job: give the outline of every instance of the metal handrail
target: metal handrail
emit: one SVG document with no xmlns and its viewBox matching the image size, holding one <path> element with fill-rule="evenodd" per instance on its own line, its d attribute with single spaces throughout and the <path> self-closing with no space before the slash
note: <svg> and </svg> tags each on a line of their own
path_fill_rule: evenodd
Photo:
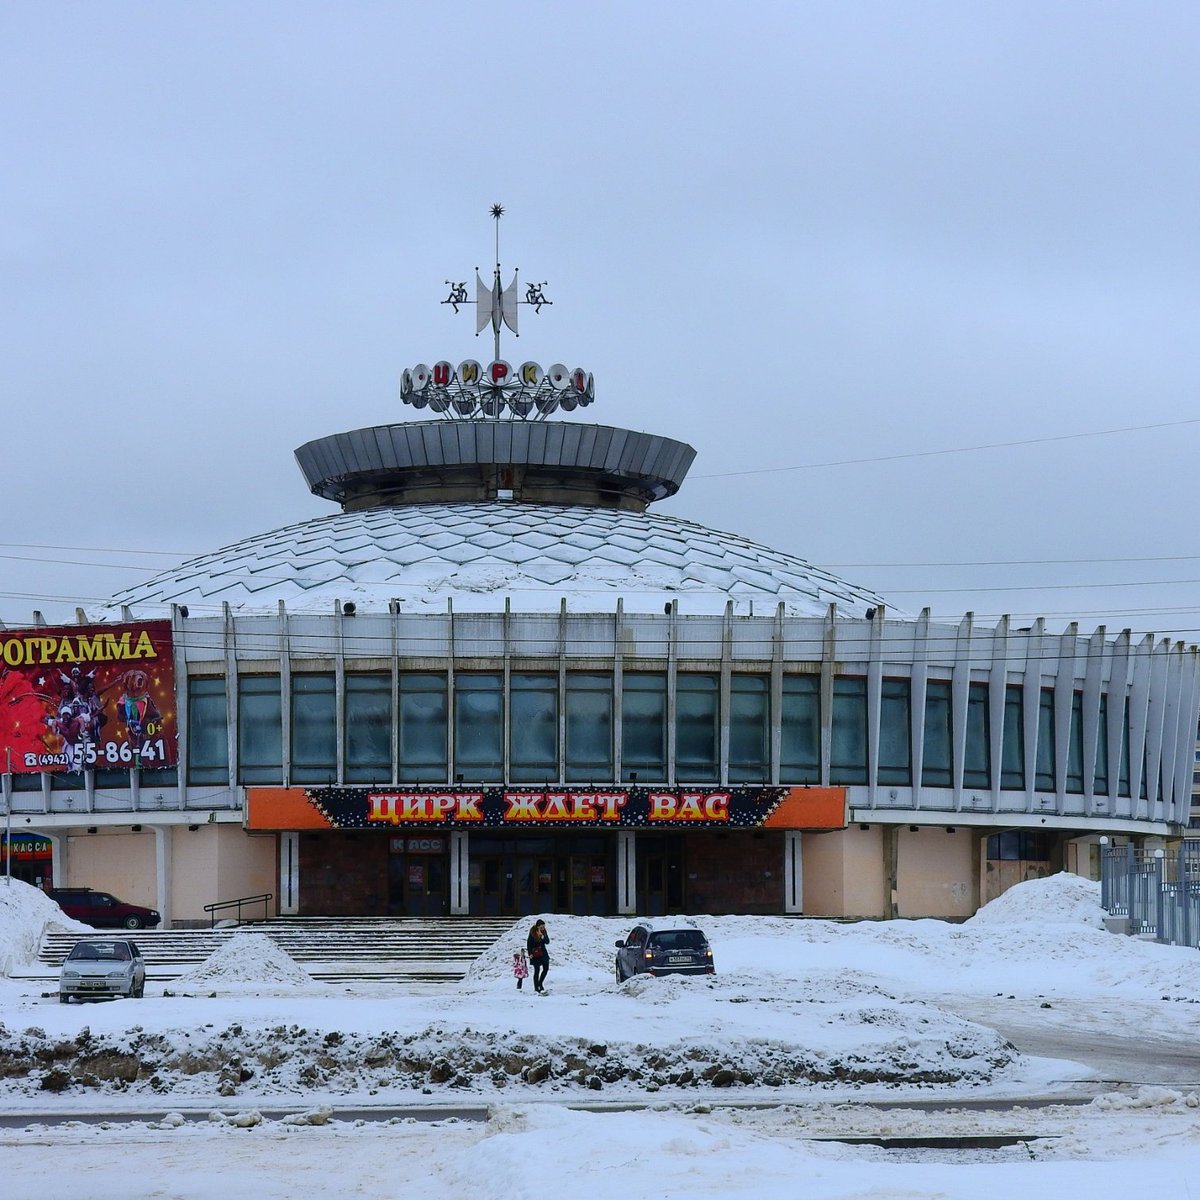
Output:
<svg viewBox="0 0 1200 1200">
<path fill-rule="evenodd" d="M 219 902 L 203 906 L 203 910 L 210 915 L 210 928 L 215 928 L 216 920 L 216 912 L 236 907 L 238 924 L 242 924 L 242 905 L 252 903 L 263 902 L 264 907 L 263 920 L 269 919 L 268 903 L 273 899 L 273 894 L 269 893 L 257 895 Z"/>
</svg>

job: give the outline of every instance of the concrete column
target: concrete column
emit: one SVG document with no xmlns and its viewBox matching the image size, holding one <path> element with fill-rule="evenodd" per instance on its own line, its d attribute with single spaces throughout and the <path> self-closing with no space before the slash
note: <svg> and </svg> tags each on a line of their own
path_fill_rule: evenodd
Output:
<svg viewBox="0 0 1200 1200">
<path fill-rule="evenodd" d="M 620 830 L 617 834 L 617 907 L 619 913 L 623 915 L 634 915 L 637 911 L 637 896 L 636 881 L 637 875 L 635 830 Z"/>
<path fill-rule="evenodd" d="M 899 916 L 898 901 L 898 846 L 899 832 L 897 826 L 885 823 L 882 828 L 884 867 L 884 901 L 885 905 L 884 916 L 888 919 L 895 919 Z"/>
<path fill-rule="evenodd" d="M 803 913 L 803 905 L 802 832 L 795 830 L 785 830 L 784 835 L 784 913 Z"/>
<path fill-rule="evenodd" d="M 452 831 L 449 835 L 450 861 L 449 877 L 450 895 L 450 915 L 469 915 L 469 833 L 465 831 Z"/>
<path fill-rule="evenodd" d="M 51 869 L 53 884 L 55 888 L 67 886 L 68 854 L 67 856 L 68 840 L 67 831 L 63 830 L 36 831 L 50 841 L 52 854 Z"/>
<path fill-rule="evenodd" d="M 171 885 L 172 881 L 171 862 L 172 836 L 173 826 L 152 825 L 155 839 L 156 905 L 162 917 L 160 928 L 169 930 L 172 926 L 171 903 Z"/>
</svg>

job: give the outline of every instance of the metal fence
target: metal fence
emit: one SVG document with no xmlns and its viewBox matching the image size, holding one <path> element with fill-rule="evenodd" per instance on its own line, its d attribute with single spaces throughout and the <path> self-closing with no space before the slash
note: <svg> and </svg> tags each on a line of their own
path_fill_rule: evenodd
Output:
<svg viewBox="0 0 1200 1200">
<path fill-rule="evenodd" d="M 1129 844 L 1114 846 L 1103 845 L 1101 852 L 1101 905 L 1110 916 L 1127 918 L 1129 934 L 1149 936 L 1161 943 L 1200 948 L 1200 842 L 1184 840 L 1173 850 L 1140 850 Z"/>
</svg>

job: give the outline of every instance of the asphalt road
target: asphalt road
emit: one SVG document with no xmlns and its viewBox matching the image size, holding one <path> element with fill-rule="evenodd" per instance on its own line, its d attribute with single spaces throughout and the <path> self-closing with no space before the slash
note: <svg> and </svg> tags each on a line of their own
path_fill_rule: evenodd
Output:
<svg viewBox="0 0 1200 1200">
<path fill-rule="evenodd" d="M 1049 997 L 1001 997 L 979 998 L 959 994 L 927 997 L 933 1003 L 964 1018 L 993 1028 L 1028 1056 L 1068 1060 L 1082 1064 L 1091 1074 L 1065 1072 L 1060 1082 L 1092 1081 L 1098 1084 L 1136 1086 L 1159 1085 L 1180 1090 L 1200 1090 L 1200 1005 L 1181 1001 L 1095 1003 Z"/>
</svg>

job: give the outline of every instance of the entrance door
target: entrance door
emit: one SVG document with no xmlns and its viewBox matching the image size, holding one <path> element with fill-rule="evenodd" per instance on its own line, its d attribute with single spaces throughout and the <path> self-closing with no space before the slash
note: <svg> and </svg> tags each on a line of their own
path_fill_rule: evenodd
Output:
<svg viewBox="0 0 1200 1200">
<path fill-rule="evenodd" d="M 610 910 L 609 899 L 611 840 L 597 837 L 562 836 L 537 838 L 471 837 L 470 882 L 470 910 L 473 915 L 523 917 L 542 912 L 564 912 L 582 915 L 606 915 Z"/>
<path fill-rule="evenodd" d="M 683 863 L 683 838 L 679 835 L 663 835 L 645 836 L 639 835 L 636 845 L 637 863 L 637 896 L 639 910 L 652 917 L 681 912 L 684 906 L 683 895 L 684 868 Z"/>
<path fill-rule="evenodd" d="M 569 895 L 560 898 L 559 910 L 576 915 L 607 915 L 609 910 L 608 899 L 608 856 L 603 854 L 574 853 L 559 867 L 563 881 L 569 879 Z"/>
<path fill-rule="evenodd" d="M 470 909 L 472 914 L 484 916 L 529 916 L 536 912 L 554 911 L 554 884 L 556 869 L 553 839 L 522 839 L 506 845 L 488 847 L 493 852 L 480 854 L 472 852 L 469 869 Z"/>
<path fill-rule="evenodd" d="M 448 872 L 444 838 L 396 838 L 391 839 L 389 859 L 389 915 L 420 917 L 445 916 L 448 911 Z"/>
</svg>

